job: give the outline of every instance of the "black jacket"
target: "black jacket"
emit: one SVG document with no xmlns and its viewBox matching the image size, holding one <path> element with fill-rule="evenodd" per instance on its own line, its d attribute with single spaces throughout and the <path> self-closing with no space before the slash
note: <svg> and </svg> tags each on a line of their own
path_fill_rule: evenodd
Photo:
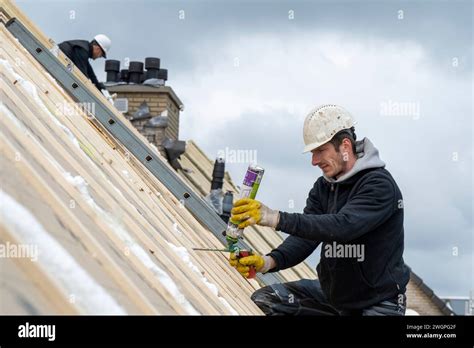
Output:
<svg viewBox="0 0 474 348">
<path fill-rule="evenodd" d="M 69 41 L 65 41 L 59 44 L 59 47 L 64 53 L 79 69 L 83 74 L 89 78 L 96 87 L 100 90 L 104 88 L 103 84 L 99 82 L 89 62 L 89 58 L 92 58 L 92 46 L 88 41 L 84 40 L 71 40 Z"/>
<path fill-rule="evenodd" d="M 390 173 L 384 168 L 385 164 L 378 158 L 378 152 L 369 140 L 365 138 L 363 149 L 352 170 L 337 180 L 321 177 L 317 180 L 309 194 L 303 214 L 280 212 L 280 220 L 276 229 L 291 234 L 281 245 L 269 254 L 276 260 L 277 267 L 270 271 L 276 271 L 294 266 L 304 260 L 322 243 L 320 262 L 317 267 L 318 276 L 323 290 L 332 306 L 342 310 L 362 309 L 404 293 L 409 279 L 409 269 L 404 263 L 402 255 L 404 247 L 403 212 L 402 195 Z M 363 246 L 364 255 L 362 263 L 356 257 L 335 257 L 327 252 L 335 247 L 334 242 L 338 245 L 356 245 Z"/>
</svg>

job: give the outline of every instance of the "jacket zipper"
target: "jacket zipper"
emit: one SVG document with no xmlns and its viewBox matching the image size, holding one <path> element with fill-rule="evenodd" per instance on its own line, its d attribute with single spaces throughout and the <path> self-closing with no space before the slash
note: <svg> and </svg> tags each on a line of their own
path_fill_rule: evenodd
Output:
<svg viewBox="0 0 474 348">
<path fill-rule="evenodd" d="M 331 182 L 330 187 L 330 192 L 334 192 L 332 208 L 331 207 L 329 213 L 335 213 L 335 209 L 337 206 L 337 186 L 335 189 L 335 184 Z M 331 303 L 333 299 L 334 283 L 332 279 L 331 274 L 329 270 L 329 266 L 326 267 L 328 267 L 328 271 L 327 278 L 328 276 L 328 281 L 331 285 L 329 291 L 328 298 Z"/>
<path fill-rule="evenodd" d="M 338 189 L 339 185 L 336 185 L 336 186 L 333 183 L 331 186 L 331 191 L 335 191 L 334 196 L 334 198 L 333 205 L 331 213 L 335 213 L 334 214 L 337 212 L 337 203 Z M 335 190 L 334 187 L 334 185 L 335 186 Z"/>
</svg>

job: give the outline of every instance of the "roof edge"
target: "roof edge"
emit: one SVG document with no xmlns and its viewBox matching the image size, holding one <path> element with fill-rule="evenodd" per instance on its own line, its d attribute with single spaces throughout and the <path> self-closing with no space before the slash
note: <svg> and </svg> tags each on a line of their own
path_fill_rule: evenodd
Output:
<svg viewBox="0 0 474 348">
<path fill-rule="evenodd" d="M 410 267 L 410 280 L 412 280 L 413 281 L 415 285 L 419 286 L 425 295 L 429 297 L 442 313 L 445 315 L 451 316 L 456 315 L 456 313 L 448 307 L 446 303 L 434 293 L 434 292 L 429 286 L 425 284 L 422 278 L 421 278 L 414 272 L 413 272 Z"/>
</svg>

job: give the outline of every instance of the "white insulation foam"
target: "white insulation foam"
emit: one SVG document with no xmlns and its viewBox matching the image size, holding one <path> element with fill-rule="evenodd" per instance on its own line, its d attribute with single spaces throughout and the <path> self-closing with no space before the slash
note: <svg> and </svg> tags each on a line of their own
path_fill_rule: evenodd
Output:
<svg viewBox="0 0 474 348">
<path fill-rule="evenodd" d="M 95 281 L 75 260 L 42 226 L 30 211 L 29 211 L 5 192 L 0 190 L 0 221 L 17 237 L 20 242 L 37 246 L 39 252 L 38 259 L 41 265 L 66 291 L 69 296 L 74 296 L 74 304 L 83 309 L 86 314 L 126 314 L 125 310 L 108 294 L 106 290 Z"/>
</svg>

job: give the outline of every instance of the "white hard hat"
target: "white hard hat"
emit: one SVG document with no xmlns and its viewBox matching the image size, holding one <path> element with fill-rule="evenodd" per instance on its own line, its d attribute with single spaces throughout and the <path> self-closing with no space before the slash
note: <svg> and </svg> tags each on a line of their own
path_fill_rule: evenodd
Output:
<svg viewBox="0 0 474 348">
<path fill-rule="evenodd" d="M 98 44 L 101 48 L 104 53 L 104 58 L 106 58 L 106 55 L 107 53 L 110 49 L 111 45 L 111 41 L 106 35 L 102 34 L 99 34 L 95 36 L 94 39 Z"/>
<path fill-rule="evenodd" d="M 344 129 L 349 129 L 355 125 L 356 123 L 352 116 L 348 111 L 337 105 L 322 105 L 312 110 L 307 116 L 304 123 L 303 135 L 305 146 L 303 153 L 309 152 L 331 140 L 335 134 Z"/>
</svg>

